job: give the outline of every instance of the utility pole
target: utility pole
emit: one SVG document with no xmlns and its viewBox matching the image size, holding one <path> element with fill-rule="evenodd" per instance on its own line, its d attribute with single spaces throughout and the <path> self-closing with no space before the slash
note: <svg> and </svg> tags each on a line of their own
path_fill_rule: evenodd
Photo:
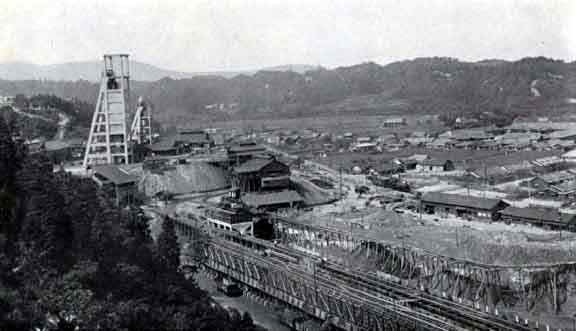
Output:
<svg viewBox="0 0 576 331">
<path fill-rule="evenodd" d="M 340 163 L 339 168 L 339 195 L 340 201 L 343 197 L 343 190 L 342 173 L 342 167 Z"/>
<path fill-rule="evenodd" d="M 459 248 L 459 232 L 457 227 L 455 232 L 456 238 L 456 247 Z"/>
<path fill-rule="evenodd" d="M 315 299 L 316 305 L 318 302 L 318 294 L 317 281 L 316 266 L 316 262 L 313 261 L 313 275 L 314 285 L 315 295 Z"/>
</svg>

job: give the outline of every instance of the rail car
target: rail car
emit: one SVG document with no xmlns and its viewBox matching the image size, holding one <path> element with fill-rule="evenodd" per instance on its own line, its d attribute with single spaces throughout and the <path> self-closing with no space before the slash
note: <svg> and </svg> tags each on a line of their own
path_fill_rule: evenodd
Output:
<svg viewBox="0 0 576 331">
<path fill-rule="evenodd" d="M 390 274 L 382 272 L 383 271 L 376 271 L 375 275 L 376 277 L 385 281 L 391 282 L 394 283 L 399 284 L 401 283 L 401 279 L 400 278 Z"/>
<path fill-rule="evenodd" d="M 217 286 L 217 290 L 223 293 L 227 296 L 231 297 L 235 297 L 242 296 L 243 292 L 242 288 L 236 283 L 225 278 L 220 282 L 218 282 Z"/>
<path fill-rule="evenodd" d="M 262 256 L 274 258 L 282 261 L 286 263 L 298 264 L 300 261 L 300 259 L 296 257 L 281 252 L 273 249 L 267 248 L 262 252 Z"/>
</svg>

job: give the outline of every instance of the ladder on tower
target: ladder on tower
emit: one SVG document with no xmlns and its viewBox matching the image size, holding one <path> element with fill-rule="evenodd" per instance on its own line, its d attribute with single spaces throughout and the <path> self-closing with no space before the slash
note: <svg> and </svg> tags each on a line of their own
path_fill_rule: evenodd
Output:
<svg viewBox="0 0 576 331">
<path fill-rule="evenodd" d="M 122 54 L 104 55 L 103 61 L 104 67 L 97 102 L 92 121 L 88 142 L 86 147 L 83 165 L 85 169 L 91 165 L 110 164 L 129 164 L 129 142 L 126 125 L 127 121 L 126 115 L 129 103 L 130 79 L 128 55 Z"/>
<path fill-rule="evenodd" d="M 132 124 L 130 134 L 130 141 L 139 144 L 152 144 L 151 113 L 151 107 L 148 103 L 144 101 L 142 97 L 139 97 L 136 112 Z"/>
</svg>

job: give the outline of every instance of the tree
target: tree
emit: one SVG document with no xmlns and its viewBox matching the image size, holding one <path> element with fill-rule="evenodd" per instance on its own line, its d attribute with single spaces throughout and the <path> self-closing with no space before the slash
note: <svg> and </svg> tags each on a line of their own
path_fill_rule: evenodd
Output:
<svg viewBox="0 0 576 331">
<path fill-rule="evenodd" d="M 16 166 L 19 150 L 13 148 L 9 128 L 0 124 L 0 169 L 11 174 L 0 174 L 2 216 L 10 216 L 15 227 L 3 225 L 0 235 L 0 248 L 6 241 L 6 232 L 13 233 L 14 250 L 10 252 L 0 249 L 0 330 L 56 329 L 61 330 L 123 329 L 128 330 L 156 329 L 241 330 L 253 330 L 253 324 L 248 316 L 231 319 L 223 308 L 214 305 L 204 291 L 178 271 L 180 252 L 173 221 L 165 218 L 156 248 L 149 232 L 148 221 L 141 209 L 124 210 L 116 208 L 108 198 L 96 189 L 91 180 L 77 178 L 62 172 L 54 174 L 50 162 L 42 152 L 28 155 Z"/>
<path fill-rule="evenodd" d="M 64 199 L 65 209 L 70 220 L 73 233 L 75 250 L 78 255 L 88 253 L 91 246 L 90 235 L 92 229 L 92 225 L 99 210 L 98 205 L 98 196 L 97 187 L 91 179 L 85 178 L 78 178 L 62 171 L 56 174 L 56 181 L 59 189 Z"/>
<path fill-rule="evenodd" d="M 12 139 L 11 131 L 3 118 L 0 118 L 0 207 L 0 235 L 4 236 L 7 244 L 15 241 L 15 216 L 16 196 L 15 187 L 15 179 L 16 172 L 19 166 L 20 162 L 16 147 Z"/>
<path fill-rule="evenodd" d="M 28 100 L 25 95 L 21 94 L 16 94 L 18 95 L 15 95 L 14 105 L 19 108 L 27 108 L 28 106 Z"/>
<path fill-rule="evenodd" d="M 174 221 L 167 217 L 165 217 L 162 224 L 162 231 L 158 238 L 157 248 L 158 250 L 158 256 L 161 263 L 166 269 L 166 271 L 171 272 L 177 272 L 178 268 L 180 264 L 180 249 L 175 231 L 174 225 Z"/>
</svg>

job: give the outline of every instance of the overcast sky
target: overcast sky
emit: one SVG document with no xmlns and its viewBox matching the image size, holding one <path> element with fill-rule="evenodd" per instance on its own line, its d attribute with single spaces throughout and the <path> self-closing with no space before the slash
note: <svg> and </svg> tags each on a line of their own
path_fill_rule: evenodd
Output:
<svg viewBox="0 0 576 331">
<path fill-rule="evenodd" d="M 0 0 L 0 62 L 19 61 L 46 64 L 99 59 L 105 52 L 127 52 L 134 59 L 169 69 L 197 71 L 252 69 L 275 65 L 303 63 L 331 67 L 369 61 L 383 63 L 423 56 L 448 56 L 468 60 L 499 58 L 513 60 L 528 56 L 545 56 L 571 61 L 576 60 L 576 0 L 312 0 L 41 0 Z"/>
</svg>

